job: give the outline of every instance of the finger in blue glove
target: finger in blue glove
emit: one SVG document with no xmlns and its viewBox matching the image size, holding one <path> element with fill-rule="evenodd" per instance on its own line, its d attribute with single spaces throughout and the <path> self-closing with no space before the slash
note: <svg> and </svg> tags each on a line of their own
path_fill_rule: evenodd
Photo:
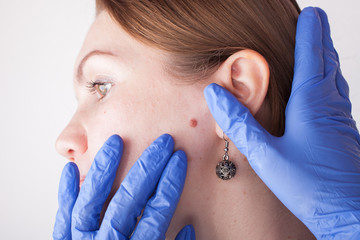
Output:
<svg viewBox="0 0 360 240">
<path fill-rule="evenodd" d="M 71 225 L 72 211 L 76 201 L 79 191 L 79 171 L 75 163 L 69 162 L 65 166 L 62 172 L 61 178 L 59 186 L 58 196 L 58 200 L 59 208 L 56 215 L 56 220 L 54 228 L 53 237 L 54 240 L 72 240 L 71 233 Z"/>
<path fill-rule="evenodd" d="M 196 239 L 195 235 L 195 231 L 192 225 L 188 225 L 184 227 L 178 234 L 175 239 L 176 240 L 194 240 Z"/>
</svg>

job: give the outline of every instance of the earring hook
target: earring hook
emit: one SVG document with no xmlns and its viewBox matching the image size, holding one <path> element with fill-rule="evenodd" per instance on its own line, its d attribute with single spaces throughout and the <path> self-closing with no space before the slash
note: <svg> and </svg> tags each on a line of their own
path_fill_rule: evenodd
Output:
<svg viewBox="0 0 360 240">
<path fill-rule="evenodd" d="M 229 139 L 226 139 L 225 137 L 225 133 L 223 131 L 223 141 L 224 139 L 227 143 Z"/>
</svg>

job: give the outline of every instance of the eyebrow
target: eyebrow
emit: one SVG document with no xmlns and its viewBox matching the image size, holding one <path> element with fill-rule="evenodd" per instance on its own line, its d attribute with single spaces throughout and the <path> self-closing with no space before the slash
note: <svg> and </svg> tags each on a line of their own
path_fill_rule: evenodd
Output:
<svg viewBox="0 0 360 240">
<path fill-rule="evenodd" d="M 111 56 L 115 56 L 115 54 L 111 52 L 107 51 L 98 50 L 94 50 L 90 52 L 84 57 L 83 57 L 79 64 L 76 72 L 77 72 L 76 76 L 76 80 L 79 81 L 83 78 L 83 68 L 86 62 L 89 58 L 93 56 L 104 55 Z"/>
</svg>

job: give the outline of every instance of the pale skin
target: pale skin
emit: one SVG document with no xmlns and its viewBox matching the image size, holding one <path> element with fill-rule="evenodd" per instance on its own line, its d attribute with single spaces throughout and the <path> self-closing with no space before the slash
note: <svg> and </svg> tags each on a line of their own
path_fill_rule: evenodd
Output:
<svg viewBox="0 0 360 240">
<path fill-rule="evenodd" d="M 58 152 L 70 160 L 75 162 L 79 168 L 82 179 L 86 176 L 96 153 L 109 136 L 117 133 L 124 139 L 124 151 L 111 194 L 114 194 L 127 173 L 136 160 L 150 143 L 163 133 L 170 133 L 175 141 L 175 149 L 184 149 L 188 158 L 188 170 L 185 186 L 178 206 L 167 233 L 167 239 L 174 239 L 178 231 L 187 224 L 193 224 L 198 239 L 315 239 L 306 227 L 294 216 L 280 202 L 257 176 L 244 157 L 230 141 L 229 159 L 237 165 L 236 177 L 228 181 L 220 180 L 215 173 L 215 166 L 222 158 L 224 146 L 223 134 L 208 109 L 203 93 L 204 88 L 209 84 L 214 82 L 225 87 L 237 97 L 257 118 L 266 128 L 267 110 L 265 99 L 268 86 L 269 72 L 266 60 L 259 54 L 250 50 L 239 51 L 230 57 L 210 76 L 193 84 L 186 83 L 169 72 L 171 55 L 137 40 L 128 34 L 110 17 L 106 11 L 102 11 L 97 17 L 90 29 L 75 65 L 74 85 L 78 103 L 78 108 L 71 121 L 58 138 L 56 145 Z M 95 89 L 89 90 L 89 82 L 95 82 Z M 85 57 L 94 51 L 91 56 Z"/>
</svg>

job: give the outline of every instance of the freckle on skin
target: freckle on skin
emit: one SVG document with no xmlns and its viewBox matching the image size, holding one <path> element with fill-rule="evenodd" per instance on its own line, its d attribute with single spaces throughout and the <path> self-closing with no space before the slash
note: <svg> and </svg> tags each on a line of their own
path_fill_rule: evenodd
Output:
<svg viewBox="0 0 360 240">
<path fill-rule="evenodd" d="M 194 119 L 191 119 L 189 125 L 193 128 L 195 128 L 196 127 L 198 123 L 196 119 L 192 118 Z"/>
</svg>

